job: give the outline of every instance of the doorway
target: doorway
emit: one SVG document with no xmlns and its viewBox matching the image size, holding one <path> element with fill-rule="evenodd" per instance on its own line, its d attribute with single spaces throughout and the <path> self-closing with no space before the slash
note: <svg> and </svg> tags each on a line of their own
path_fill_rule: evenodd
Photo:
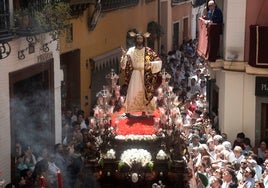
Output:
<svg viewBox="0 0 268 188">
<path fill-rule="evenodd" d="M 268 137 L 268 98 L 262 97 L 257 97 L 256 100 L 256 122 L 255 143 L 257 143 L 257 144 L 263 139 L 267 139 Z"/>
<path fill-rule="evenodd" d="M 60 62 L 61 70 L 63 70 L 63 78 L 61 92 L 62 96 L 62 112 L 65 112 L 69 110 L 74 110 L 76 107 L 80 109 L 81 103 L 80 97 L 81 91 L 81 84 L 80 57 L 80 53 L 81 53 L 79 49 L 77 49 L 70 52 L 65 53 L 60 56 Z"/>
<path fill-rule="evenodd" d="M 263 139 L 267 139 L 268 137 L 268 103 L 261 103 L 261 137 L 260 135 L 261 140 Z"/>
<path fill-rule="evenodd" d="M 49 149 L 53 147 L 55 142 L 55 127 L 54 116 L 55 112 L 54 107 L 54 80 L 53 59 L 47 62 L 43 62 L 14 72 L 9 73 L 10 87 L 10 101 L 11 147 L 11 171 L 13 178 L 16 174 L 15 162 L 18 155 L 22 154 L 25 149 L 31 147 L 35 155 L 40 152 L 41 149 L 45 147 Z M 21 150 L 16 150 L 20 147 Z"/>
<path fill-rule="evenodd" d="M 189 24 L 189 20 L 187 16 L 186 18 L 183 19 L 183 40 L 184 40 L 188 41 L 189 39 L 189 28 L 188 30 L 189 26 L 188 28 Z"/>
<path fill-rule="evenodd" d="M 172 45 L 174 50 L 180 49 L 179 48 L 179 22 L 177 22 L 173 24 L 173 45 Z"/>
</svg>

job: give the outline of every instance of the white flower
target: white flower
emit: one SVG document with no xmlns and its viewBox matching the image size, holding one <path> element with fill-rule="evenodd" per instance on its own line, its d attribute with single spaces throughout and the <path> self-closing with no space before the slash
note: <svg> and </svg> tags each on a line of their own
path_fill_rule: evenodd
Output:
<svg viewBox="0 0 268 188">
<path fill-rule="evenodd" d="M 104 159 L 116 159 L 115 152 L 115 150 L 111 149 L 110 150 L 109 149 L 104 157 Z"/>
<path fill-rule="evenodd" d="M 168 159 L 168 157 L 166 153 L 161 149 L 161 151 L 160 149 L 156 156 L 156 159 L 159 160 L 163 160 Z"/>
<path fill-rule="evenodd" d="M 117 135 L 115 138 L 115 139 L 120 140 L 127 140 L 136 141 L 134 140 L 140 141 L 144 140 L 145 141 L 156 140 L 158 138 L 155 134 L 149 135 L 138 135 L 130 134 L 125 136 L 121 135 Z"/>
<path fill-rule="evenodd" d="M 146 150 L 142 149 L 128 149 L 123 152 L 120 158 L 122 162 L 126 163 L 127 164 L 131 167 L 132 167 L 133 163 L 140 163 L 143 167 L 150 162 L 152 162 L 152 157 L 150 153 Z"/>
</svg>

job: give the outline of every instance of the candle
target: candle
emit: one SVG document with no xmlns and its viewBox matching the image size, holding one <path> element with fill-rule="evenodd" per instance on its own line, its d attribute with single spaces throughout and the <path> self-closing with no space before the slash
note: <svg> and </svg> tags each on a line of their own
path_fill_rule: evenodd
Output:
<svg viewBox="0 0 268 188">
<path fill-rule="evenodd" d="M 90 119 L 90 123 L 93 127 L 95 125 L 95 121 L 92 117 L 92 119 Z"/>
<path fill-rule="evenodd" d="M 58 169 L 57 173 L 58 187 L 59 188 L 63 188 L 62 177 L 62 175 L 60 171 Z"/>
<path fill-rule="evenodd" d="M 39 184 L 40 182 L 40 187 L 43 188 L 45 188 L 46 187 L 45 178 L 43 175 L 41 175 L 39 180 L 40 180 Z"/>
</svg>

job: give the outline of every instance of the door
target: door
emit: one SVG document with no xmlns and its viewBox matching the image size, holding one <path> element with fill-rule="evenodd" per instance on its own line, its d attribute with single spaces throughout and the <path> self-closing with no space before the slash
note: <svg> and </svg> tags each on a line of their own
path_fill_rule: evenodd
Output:
<svg viewBox="0 0 268 188">
<path fill-rule="evenodd" d="M 188 21 L 188 18 L 184 18 L 183 21 L 183 38 L 184 40 L 188 40 L 189 39 L 188 35 L 189 36 Z"/>
<path fill-rule="evenodd" d="M 53 148 L 55 141 L 55 127 L 54 116 L 55 112 L 54 107 L 54 81 L 53 60 L 49 60 L 48 62 L 44 62 L 13 72 L 9 73 L 10 85 L 10 108 L 11 130 L 11 169 L 12 177 L 15 177 L 16 173 L 15 163 L 16 159 L 26 148 L 31 147 L 36 156 L 42 148 L 46 148 L 50 149 Z M 21 152 L 17 152 L 19 147 L 21 148 Z"/>
<path fill-rule="evenodd" d="M 267 139 L 268 137 L 268 103 L 261 103 L 261 140 L 263 139 Z"/>
<path fill-rule="evenodd" d="M 81 81 L 80 74 L 81 76 L 80 65 L 80 51 L 79 49 L 69 52 L 65 53 L 60 56 L 60 64 L 61 68 L 63 71 L 63 75 L 64 79 L 63 79 L 61 91 L 62 93 L 62 112 L 69 111 L 67 110 L 72 110 L 76 107 L 80 108 L 81 101 L 80 97 L 81 89 Z"/>
</svg>

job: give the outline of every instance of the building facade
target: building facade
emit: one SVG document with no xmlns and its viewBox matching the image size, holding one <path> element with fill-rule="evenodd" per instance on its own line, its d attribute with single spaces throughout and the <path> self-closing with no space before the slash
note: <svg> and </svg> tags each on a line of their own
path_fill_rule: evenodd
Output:
<svg viewBox="0 0 268 188">
<path fill-rule="evenodd" d="M 267 2 L 263 1 L 258 2 L 249 0 L 245 1 L 241 0 L 237 1 L 228 0 L 224 1 L 216 1 L 223 12 L 223 30 L 219 42 L 220 44 L 219 49 L 221 54 L 219 59 L 210 62 L 211 85 L 210 110 L 216 112 L 219 118 L 219 129 L 223 132 L 227 133 L 230 140 L 235 141 L 237 133 L 244 132 L 246 136 L 250 138 L 253 146 L 258 145 L 259 141 L 267 138 L 267 92 L 266 88 L 267 82 L 267 53 L 264 53 L 265 45 L 260 41 L 266 41 L 265 32 L 267 36 L 267 13 L 263 10 L 268 7 Z"/>
</svg>

